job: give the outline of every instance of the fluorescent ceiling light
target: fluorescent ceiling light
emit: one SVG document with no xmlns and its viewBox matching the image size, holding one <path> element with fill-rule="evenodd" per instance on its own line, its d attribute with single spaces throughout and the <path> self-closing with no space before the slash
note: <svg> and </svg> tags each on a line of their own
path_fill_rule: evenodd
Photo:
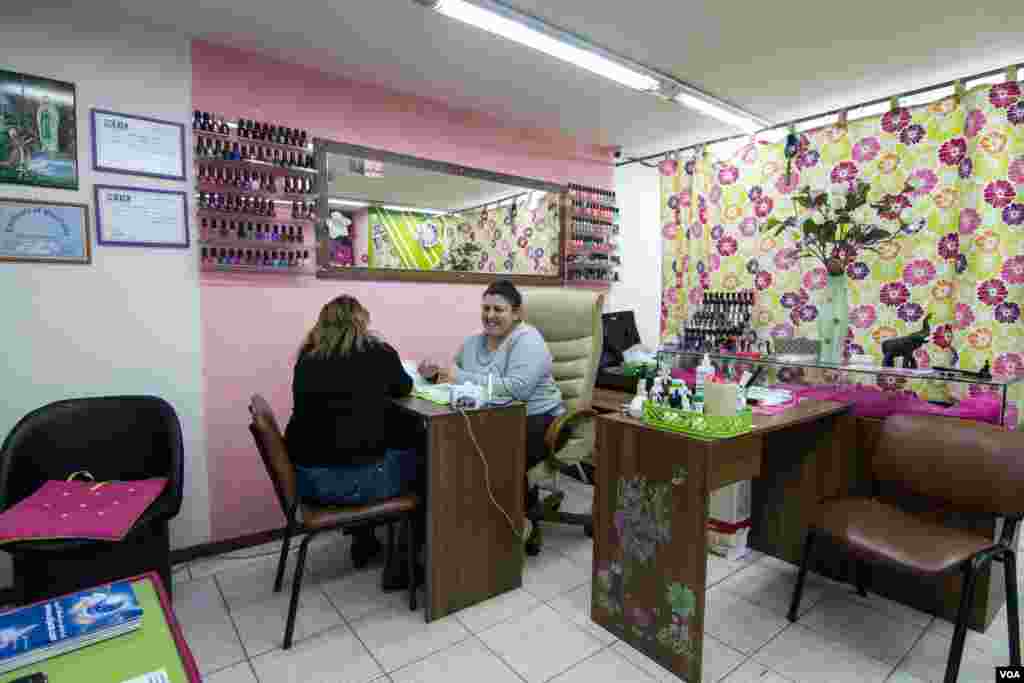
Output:
<svg viewBox="0 0 1024 683">
<path fill-rule="evenodd" d="M 491 33 L 522 44 L 634 89 L 644 91 L 654 91 L 660 88 L 660 79 L 631 68 L 597 53 L 577 46 L 527 25 L 528 18 L 513 18 L 462 0 L 439 0 L 434 7 L 438 12 Z"/>
<path fill-rule="evenodd" d="M 899 98 L 900 105 L 906 107 L 910 107 L 929 104 L 945 99 L 955 94 L 955 90 L 954 86 L 948 86 L 946 87 L 933 89 L 916 95 Z"/>
<path fill-rule="evenodd" d="M 884 114 L 889 111 L 891 106 L 889 102 L 880 102 L 875 104 L 853 109 L 848 112 L 849 119 L 858 118 L 866 118 Z"/>
<path fill-rule="evenodd" d="M 965 82 L 966 87 L 972 88 L 980 85 L 989 84 L 993 85 L 1005 82 L 1006 78 L 1004 73 L 998 73 L 969 80 Z"/>
<path fill-rule="evenodd" d="M 673 98 L 685 107 L 698 111 L 721 121 L 735 126 L 749 133 L 754 133 L 766 127 L 766 125 L 744 114 L 732 110 L 705 97 L 701 97 L 687 92 L 681 92 Z"/>
<path fill-rule="evenodd" d="M 838 117 L 833 114 L 829 114 L 811 119 L 802 123 L 796 125 L 796 131 L 801 132 L 821 128 L 827 126 L 832 125 L 838 122 Z"/>
<path fill-rule="evenodd" d="M 366 202 L 356 201 L 351 200 L 337 199 L 333 198 L 329 199 L 329 204 L 334 205 L 357 207 L 366 207 L 370 205 Z"/>
<path fill-rule="evenodd" d="M 443 215 L 449 213 L 448 211 L 430 209 L 426 209 L 393 205 L 385 205 L 380 208 L 391 211 L 413 213 L 419 213 L 431 215 Z"/>
</svg>

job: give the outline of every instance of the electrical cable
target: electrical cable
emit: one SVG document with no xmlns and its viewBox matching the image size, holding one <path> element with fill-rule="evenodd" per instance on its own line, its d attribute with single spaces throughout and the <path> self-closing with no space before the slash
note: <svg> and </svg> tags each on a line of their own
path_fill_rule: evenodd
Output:
<svg viewBox="0 0 1024 683">
<path fill-rule="evenodd" d="M 486 489 L 489 497 L 493 505 L 501 512 L 508 522 L 515 536 L 521 540 L 526 540 L 527 529 L 520 531 L 515 524 L 508 512 L 497 502 L 492 489 L 489 477 L 489 465 L 481 447 L 478 442 L 472 427 L 469 415 L 463 409 L 457 409 L 466 421 L 467 431 L 474 446 L 484 466 L 484 476 Z"/>
</svg>

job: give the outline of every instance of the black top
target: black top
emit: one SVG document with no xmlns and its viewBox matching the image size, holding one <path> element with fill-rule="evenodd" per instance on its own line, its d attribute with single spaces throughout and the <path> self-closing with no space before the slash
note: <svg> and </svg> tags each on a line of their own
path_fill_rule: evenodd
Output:
<svg viewBox="0 0 1024 683">
<path fill-rule="evenodd" d="M 368 344 L 362 351 L 353 350 L 348 356 L 323 359 L 303 353 L 295 365 L 293 385 L 293 411 L 285 433 L 289 455 L 294 464 L 308 466 L 370 463 L 380 459 L 388 447 L 410 447 L 408 420 L 401 415 L 390 399 L 410 394 L 414 383 L 405 371 L 396 350 L 382 342 Z"/>
</svg>

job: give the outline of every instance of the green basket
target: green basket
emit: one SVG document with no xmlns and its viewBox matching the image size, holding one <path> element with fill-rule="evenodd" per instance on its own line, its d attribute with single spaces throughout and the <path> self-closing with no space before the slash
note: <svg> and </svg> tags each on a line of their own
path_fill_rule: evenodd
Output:
<svg viewBox="0 0 1024 683">
<path fill-rule="evenodd" d="M 623 375 L 629 377 L 641 376 L 641 375 L 645 374 L 648 368 L 652 369 L 656 367 L 656 363 L 649 363 L 645 362 L 639 363 L 632 363 L 628 362 L 623 364 Z"/>
<path fill-rule="evenodd" d="M 699 438 L 712 439 L 733 437 L 752 431 L 753 425 L 753 412 L 748 408 L 733 416 L 707 416 L 699 413 L 673 408 L 645 400 L 643 407 L 643 421 L 647 424 L 658 428 L 681 433 Z"/>
</svg>

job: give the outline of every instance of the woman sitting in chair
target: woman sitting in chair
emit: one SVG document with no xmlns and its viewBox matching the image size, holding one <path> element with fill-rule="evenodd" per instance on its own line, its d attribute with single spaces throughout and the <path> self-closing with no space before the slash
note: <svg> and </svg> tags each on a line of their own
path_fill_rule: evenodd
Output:
<svg viewBox="0 0 1024 683">
<path fill-rule="evenodd" d="M 302 344 L 294 370 L 293 390 L 294 408 L 284 437 L 296 471 L 299 497 L 325 505 L 366 504 L 404 494 L 415 486 L 418 464 L 415 434 L 391 403 L 391 398 L 409 395 L 414 384 L 393 348 L 369 332 L 370 313 L 354 298 L 343 294 L 326 304 Z M 354 565 L 363 566 L 381 549 L 371 527 L 355 532 L 351 552 Z M 401 567 L 408 567 L 406 562 L 396 562 L 400 576 L 385 579 L 385 588 L 398 589 L 408 584 Z"/>
<path fill-rule="evenodd" d="M 481 312 L 483 332 L 466 339 L 456 356 L 454 366 L 445 369 L 429 363 L 421 364 L 418 374 L 433 381 L 459 384 L 468 382 L 487 387 L 490 378 L 494 391 L 526 403 L 527 421 L 526 454 L 528 471 L 546 458 L 545 434 L 551 423 L 565 411 L 561 393 L 552 376 L 552 357 L 544 339 L 536 328 L 522 320 L 522 296 L 513 284 L 505 279 L 490 284 L 483 294 Z M 527 543 L 527 551 L 535 555 L 539 550 L 539 531 L 535 526 Z M 537 489 L 528 490 L 527 510 L 536 505 L 538 498 Z"/>
</svg>

